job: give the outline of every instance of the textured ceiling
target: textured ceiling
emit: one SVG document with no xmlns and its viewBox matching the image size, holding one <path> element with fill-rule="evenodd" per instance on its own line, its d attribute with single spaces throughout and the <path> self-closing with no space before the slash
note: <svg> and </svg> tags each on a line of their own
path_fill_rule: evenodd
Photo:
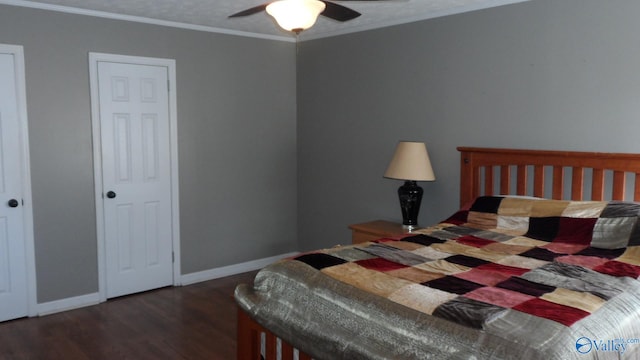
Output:
<svg viewBox="0 0 640 360">
<path fill-rule="evenodd" d="M 268 0 L 40 0 L 34 1 L 12 0 L 0 0 L 0 4 L 5 4 L 38 8 L 106 17 L 118 18 L 212 31 L 228 32 L 254 36 L 294 41 L 296 37 L 279 29 L 273 20 L 263 12 L 243 18 L 228 19 L 229 15 L 248 8 L 268 2 Z M 393 0 L 371 1 L 343 1 L 335 1 L 362 13 L 361 17 L 342 23 L 321 16 L 313 27 L 299 35 L 300 40 L 318 38 L 388 26 L 457 13 L 525 1 L 528 0 Z"/>
</svg>

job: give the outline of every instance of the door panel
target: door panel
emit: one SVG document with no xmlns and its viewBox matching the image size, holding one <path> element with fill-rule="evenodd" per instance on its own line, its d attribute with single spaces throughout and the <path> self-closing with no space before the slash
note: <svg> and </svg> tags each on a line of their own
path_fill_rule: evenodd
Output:
<svg viewBox="0 0 640 360">
<path fill-rule="evenodd" d="M 104 210 L 106 266 L 106 292 L 108 298 L 151 289 L 173 284 L 171 190 L 171 165 L 170 156 L 168 78 L 166 67 L 108 62 L 100 61 L 98 65 L 98 71 L 102 159 L 102 172 L 104 196 Z M 110 190 L 115 197 L 107 196 Z"/>
<path fill-rule="evenodd" d="M 24 231 L 24 219 L 22 203 L 23 192 L 22 185 L 20 127 L 16 87 L 15 59 L 13 54 L 0 53 L 0 321 L 26 316 L 28 311 L 26 264 L 26 249 Z"/>
</svg>

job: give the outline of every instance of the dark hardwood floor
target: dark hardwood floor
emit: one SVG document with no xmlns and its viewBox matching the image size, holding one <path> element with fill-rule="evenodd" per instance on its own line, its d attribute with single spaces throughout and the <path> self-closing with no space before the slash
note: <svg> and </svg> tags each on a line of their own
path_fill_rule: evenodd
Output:
<svg viewBox="0 0 640 360">
<path fill-rule="evenodd" d="M 102 304 L 36 318 L 26 318 L 0 323 L 0 359 L 88 359 L 187 359 L 230 360 L 236 358 L 236 307 L 232 293 L 238 283 L 252 283 L 256 271 L 181 287 L 170 287 L 110 300 Z"/>
</svg>

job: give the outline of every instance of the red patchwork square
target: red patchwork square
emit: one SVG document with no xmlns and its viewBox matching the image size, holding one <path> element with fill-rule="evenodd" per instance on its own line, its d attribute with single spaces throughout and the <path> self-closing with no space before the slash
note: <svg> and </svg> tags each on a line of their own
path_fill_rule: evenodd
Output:
<svg viewBox="0 0 640 360">
<path fill-rule="evenodd" d="M 581 266 L 586 268 L 593 269 L 598 266 L 602 265 L 608 261 L 607 259 L 589 256 L 571 255 L 564 256 L 560 256 L 554 260 L 558 262 L 572 265 Z"/>
<path fill-rule="evenodd" d="M 563 254 L 574 254 L 586 249 L 589 245 L 582 244 L 578 244 L 559 242 L 552 242 L 541 247 L 547 249 L 556 253 Z"/>
<path fill-rule="evenodd" d="M 529 295 L 524 294 L 505 289 L 492 287 L 484 287 L 472 291 L 464 295 L 465 297 L 499 306 L 507 308 L 511 308 L 527 301 L 534 299 L 534 297 Z"/>
<path fill-rule="evenodd" d="M 471 235 L 466 235 L 456 239 L 456 241 L 462 244 L 471 246 L 479 248 L 481 248 L 490 244 L 494 243 L 496 241 L 479 238 Z"/>
<path fill-rule="evenodd" d="M 400 269 L 408 267 L 408 266 L 390 261 L 382 258 L 373 258 L 371 259 L 367 259 L 354 262 L 359 265 L 368 269 L 379 271 L 383 272 L 388 271 Z"/>
<path fill-rule="evenodd" d="M 618 277 L 622 277 L 627 276 L 636 279 L 640 276 L 640 266 L 637 266 L 617 261 L 612 260 L 600 265 L 593 268 L 595 271 L 606 274 Z"/>
<path fill-rule="evenodd" d="M 555 242 L 560 242 L 574 244 L 590 245 L 593 231 L 597 218 L 579 218 L 561 217 L 559 221 L 559 226 L 558 231 L 555 237 L 552 241 Z"/>
<path fill-rule="evenodd" d="M 513 309 L 529 314 L 555 321 L 564 325 L 569 326 L 590 314 L 588 312 L 575 308 L 555 303 L 538 298 L 535 298 L 513 307 Z"/>
<path fill-rule="evenodd" d="M 498 272 L 510 276 L 519 276 L 531 270 L 528 269 L 510 266 L 494 263 L 490 263 L 478 266 L 477 269 L 487 271 Z"/>
<path fill-rule="evenodd" d="M 495 285 L 506 280 L 512 276 L 510 275 L 498 272 L 478 269 L 479 268 L 475 268 L 468 271 L 458 273 L 453 276 L 470 281 L 480 284 L 491 286 Z"/>
</svg>

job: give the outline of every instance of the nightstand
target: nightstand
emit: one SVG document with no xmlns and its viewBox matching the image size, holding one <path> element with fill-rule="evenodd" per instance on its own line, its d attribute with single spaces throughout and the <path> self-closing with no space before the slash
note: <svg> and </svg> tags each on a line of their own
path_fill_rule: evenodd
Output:
<svg viewBox="0 0 640 360">
<path fill-rule="evenodd" d="M 349 227 L 352 231 L 352 244 L 356 244 L 376 240 L 381 238 L 404 234 L 409 232 L 408 229 L 403 228 L 401 224 L 389 221 L 381 220 L 376 220 L 374 221 L 349 225 Z"/>
</svg>

